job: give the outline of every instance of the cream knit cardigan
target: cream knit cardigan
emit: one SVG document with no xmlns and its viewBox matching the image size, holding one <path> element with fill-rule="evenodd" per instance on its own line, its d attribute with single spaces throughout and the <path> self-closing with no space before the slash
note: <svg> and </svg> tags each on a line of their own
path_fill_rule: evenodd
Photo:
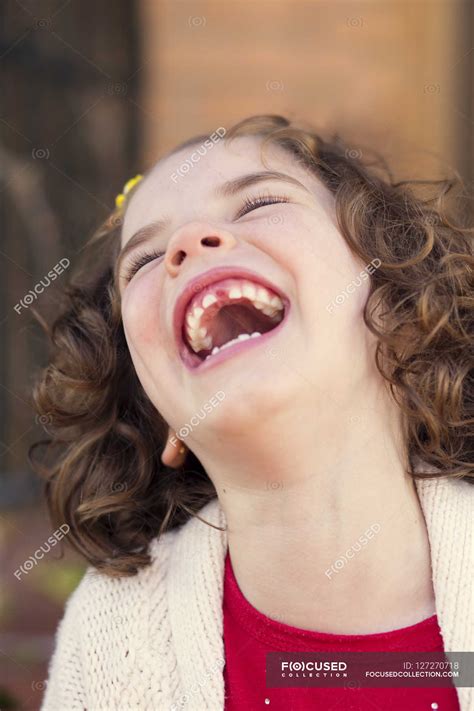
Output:
<svg viewBox="0 0 474 711">
<path fill-rule="evenodd" d="M 56 647 L 50 663 L 49 676 L 41 711 L 173 711 L 184 708 L 188 711 L 222 711 L 224 707 L 224 656 L 222 603 L 226 534 L 192 518 L 179 528 L 168 532 L 149 545 L 153 563 L 131 578 L 110 578 L 89 567 L 84 577 L 67 602 L 64 616 L 57 630 Z M 474 487 L 461 479 L 418 480 L 416 484 L 429 535 L 437 613 L 446 651 L 474 651 L 472 615 L 473 565 L 472 530 Z M 226 522 L 218 499 L 214 499 L 199 511 L 202 518 L 223 528 Z M 473 711 L 474 701 L 471 688 L 457 688 L 461 711 Z"/>
</svg>

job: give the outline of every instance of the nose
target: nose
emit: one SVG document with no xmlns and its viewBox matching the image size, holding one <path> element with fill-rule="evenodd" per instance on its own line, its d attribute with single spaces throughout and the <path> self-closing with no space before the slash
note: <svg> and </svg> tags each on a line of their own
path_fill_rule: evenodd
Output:
<svg viewBox="0 0 474 711">
<path fill-rule="evenodd" d="M 229 251 L 238 243 L 231 233 L 223 229 L 216 229 L 207 223 L 193 222 L 182 226 L 172 235 L 167 248 L 164 263 L 166 269 L 171 277 L 177 277 L 183 267 L 184 263 L 193 257 L 206 256 L 214 249 L 216 257 Z"/>
</svg>

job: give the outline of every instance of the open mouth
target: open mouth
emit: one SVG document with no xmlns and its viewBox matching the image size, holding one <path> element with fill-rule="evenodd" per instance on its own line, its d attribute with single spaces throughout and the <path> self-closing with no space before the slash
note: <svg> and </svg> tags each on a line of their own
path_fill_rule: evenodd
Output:
<svg viewBox="0 0 474 711">
<path fill-rule="evenodd" d="M 285 299 L 273 289 L 249 276 L 244 277 L 233 275 L 209 284 L 203 288 L 189 300 L 183 311 L 181 325 L 181 336 L 185 351 L 185 360 L 191 367 L 196 367 L 203 362 L 211 360 L 224 351 L 239 346 L 245 341 L 255 341 L 277 328 L 285 316 Z"/>
</svg>

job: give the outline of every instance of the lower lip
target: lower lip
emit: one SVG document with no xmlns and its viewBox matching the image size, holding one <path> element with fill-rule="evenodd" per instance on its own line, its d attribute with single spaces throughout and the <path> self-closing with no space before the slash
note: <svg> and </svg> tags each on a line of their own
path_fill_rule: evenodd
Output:
<svg viewBox="0 0 474 711">
<path fill-rule="evenodd" d="M 246 339 L 220 351 L 207 359 L 196 364 L 196 360 L 184 344 L 181 353 L 181 357 L 186 367 L 193 372 L 202 372 L 232 357 L 261 344 L 268 341 L 282 329 L 288 318 L 290 308 L 289 303 L 284 300 L 285 314 L 281 322 L 272 330 L 258 337 Z"/>
</svg>

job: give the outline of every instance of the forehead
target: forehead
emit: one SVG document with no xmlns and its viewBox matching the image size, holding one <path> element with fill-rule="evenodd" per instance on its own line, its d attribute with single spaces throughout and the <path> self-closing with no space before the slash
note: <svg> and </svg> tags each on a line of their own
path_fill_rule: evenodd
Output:
<svg viewBox="0 0 474 711">
<path fill-rule="evenodd" d="M 193 219 L 202 219 L 202 207 L 206 200 L 210 199 L 218 186 L 227 181 L 245 174 L 269 169 L 285 173 L 299 180 L 310 189 L 315 188 L 318 181 L 303 167 L 299 165 L 289 152 L 274 144 L 267 145 L 264 152 L 265 165 L 261 156 L 262 137 L 236 137 L 228 142 L 221 140 L 206 149 L 198 144 L 186 147 L 157 162 L 131 198 L 125 216 L 121 240 L 123 246 L 137 230 L 153 221 L 170 217 L 179 214 L 180 220 Z"/>
</svg>

